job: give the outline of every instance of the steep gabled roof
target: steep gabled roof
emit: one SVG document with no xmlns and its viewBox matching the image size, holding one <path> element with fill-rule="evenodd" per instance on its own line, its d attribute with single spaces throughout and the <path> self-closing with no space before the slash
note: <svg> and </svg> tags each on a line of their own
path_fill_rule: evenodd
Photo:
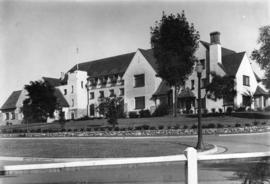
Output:
<svg viewBox="0 0 270 184">
<path fill-rule="evenodd" d="M 56 96 L 58 104 L 62 107 L 69 107 L 69 104 L 68 103 L 59 89 L 55 88 L 54 95 Z"/>
<path fill-rule="evenodd" d="M 235 74 L 236 74 L 241 63 L 245 54 L 245 52 L 239 52 L 241 53 L 236 53 L 229 55 L 223 56 L 222 59 L 222 64 L 224 67 L 225 71 L 228 75 L 235 76 Z"/>
<path fill-rule="evenodd" d="M 159 86 L 153 95 L 154 96 L 156 96 L 167 95 L 170 91 L 171 90 L 169 84 L 165 81 L 163 80 L 160 84 Z"/>
<path fill-rule="evenodd" d="M 60 79 L 47 77 L 43 77 L 44 82 L 45 82 L 52 86 L 52 87 L 56 87 L 62 85 L 62 81 Z"/>
<path fill-rule="evenodd" d="M 147 60 L 156 72 L 157 72 L 158 68 L 158 66 L 156 62 L 156 58 L 154 56 L 153 49 L 143 50 L 145 49 L 139 49 L 142 54 Z"/>
<path fill-rule="evenodd" d="M 8 98 L 1 108 L 1 110 L 14 109 L 16 109 L 16 105 L 22 91 L 20 90 L 18 91 L 13 91 L 12 93 Z"/>
<path fill-rule="evenodd" d="M 76 70 L 77 68 L 77 66 L 79 70 L 86 71 L 90 77 L 95 77 L 111 75 L 116 74 L 121 74 L 125 73 L 125 72 L 133 57 L 135 53 L 136 52 L 132 52 L 132 53 L 125 54 L 111 57 L 83 63 L 78 64 L 78 66 L 76 65 L 68 71 L 71 72 L 72 72 Z"/>
<path fill-rule="evenodd" d="M 254 96 L 269 96 L 269 94 L 263 89 L 259 86 L 257 86 L 256 91 L 255 90 Z"/>
</svg>

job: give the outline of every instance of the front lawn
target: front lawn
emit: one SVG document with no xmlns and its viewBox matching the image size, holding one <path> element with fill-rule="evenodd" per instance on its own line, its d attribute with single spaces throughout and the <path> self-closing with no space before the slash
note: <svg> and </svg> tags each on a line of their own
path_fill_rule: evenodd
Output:
<svg viewBox="0 0 270 184">
<path fill-rule="evenodd" d="M 168 128 L 177 126 L 181 128 L 185 126 L 186 127 L 191 128 L 192 126 L 197 125 L 197 118 L 193 117 L 187 117 L 182 115 L 175 117 L 169 116 L 159 117 L 141 118 L 137 118 L 131 119 L 133 118 L 119 119 L 118 122 L 118 128 L 133 128 L 144 125 L 148 125 L 149 127 L 153 127 L 157 128 L 162 125 L 164 128 Z M 215 124 L 215 126 L 222 125 L 225 127 L 236 127 L 236 123 L 239 126 L 266 125 L 270 125 L 270 119 L 264 119 L 244 118 L 228 116 L 218 116 L 216 117 L 202 117 L 202 124 L 204 125 Z M 65 129 L 72 131 L 77 131 L 90 129 L 96 127 L 102 127 L 109 126 L 106 119 L 93 119 L 95 120 L 90 120 L 70 121 L 66 122 Z M 29 130 L 35 130 L 33 131 L 40 130 L 38 131 L 53 129 L 61 129 L 60 123 L 54 122 L 56 123 L 30 124 L 28 125 Z M 3 126 L 0 129 L 20 129 L 24 130 L 28 127 L 25 124 L 23 125 Z"/>
<path fill-rule="evenodd" d="M 190 139 L 190 142 L 184 141 L 176 138 L 170 139 L 163 139 L 117 139 L 113 140 L 109 139 L 101 139 L 95 140 L 97 139 L 0 139 L 0 156 L 9 156 L 32 157 L 55 158 L 101 158 L 124 157 L 160 156 L 178 154 L 182 154 L 185 149 L 190 146 L 195 146 L 196 143 Z M 208 145 L 208 149 L 213 146 Z"/>
</svg>

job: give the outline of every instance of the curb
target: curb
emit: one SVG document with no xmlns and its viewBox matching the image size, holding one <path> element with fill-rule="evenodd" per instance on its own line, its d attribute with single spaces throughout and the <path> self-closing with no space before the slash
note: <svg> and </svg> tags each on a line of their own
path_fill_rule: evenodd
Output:
<svg viewBox="0 0 270 184">
<path fill-rule="evenodd" d="M 27 173 L 48 172 L 57 172 L 62 171 L 66 169 L 70 171 L 72 169 L 78 170 L 78 168 L 85 167 L 92 167 L 109 166 L 137 164 L 141 165 L 142 164 L 164 163 L 165 162 L 179 162 L 187 160 L 183 153 L 179 155 L 160 156 L 156 157 L 140 157 L 118 158 L 105 158 L 99 159 L 89 158 L 77 159 L 75 160 L 70 158 L 69 162 L 53 163 L 34 164 L 14 165 L 3 166 L 0 171 L 0 175 L 10 175 Z M 203 152 L 198 152 L 198 156 L 203 155 L 212 154 L 217 152 L 217 147 L 215 144 L 213 148 Z M 46 158 L 30 158 L 16 157 L 17 161 L 19 160 L 24 161 L 26 160 L 33 161 L 36 159 L 40 161 L 45 161 L 41 159 L 48 159 Z M 59 160 L 63 161 L 69 158 L 62 159 L 49 159 L 53 161 Z M 11 159 L 13 157 L 7 157 L 7 159 Z M 5 157 L 0 157 L 1 159 Z"/>
</svg>

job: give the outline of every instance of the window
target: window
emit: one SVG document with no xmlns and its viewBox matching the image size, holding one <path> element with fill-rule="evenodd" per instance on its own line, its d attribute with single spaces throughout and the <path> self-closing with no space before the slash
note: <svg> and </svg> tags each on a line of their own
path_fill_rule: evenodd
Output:
<svg viewBox="0 0 270 184">
<path fill-rule="evenodd" d="M 74 107 L 74 99 L 72 99 L 72 107 Z"/>
<path fill-rule="evenodd" d="M 15 112 L 12 112 L 11 115 L 11 119 L 14 120 L 15 118 Z"/>
<path fill-rule="evenodd" d="M 201 59 L 203 60 L 200 60 L 201 65 L 202 64 L 204 70 L 205 68 L 205 59 Z"/>
<path fill-rule="evenodd" d="M 90 99 L 94 99 L 94 92 L 91 92 L 90 95 Z"/>
<path fill-rule="evenodd" d="M 134 87 L 143 87 L 145 84 L 145 79 L 144 74 L 139 74 L 141 75 L 134 75 L 134 78 L 135 82 Z"/>
<path fill-rule="evenodd" d="M 124 96 L 124 88 L 120 88 L 120 96 Z"/>
<path fill-rule="evenodd" d="M 67 89 L 64 89 L 64 95 L 67 95 Z"/>
<path fill-rule="evenodd" d="M 115 96 L 114 91 L 112 88 L 110 91 L 109 89 L 110 93 L 110 97 L 111 97 Z"/>
<path fill-rule="evenodd" d="M 100 95 L 99 98 L 104 98 L 104 91 L 99 91 Z"/>
<path fill-rule="evenodd" d="M 205 88 L 207 84 L 207 82 L 206 78 L 202 78 L 204 79 L 201 79 L 201 88 Z"/>
<path fill-rule="evenodd" d="M 243 75 L 243 85 L 246 86 L 250 86 L 249 76 Z"/>
<path fill-rule="evenodd" d="M 74 91 L 74 86 L 72 84 L 71 89 L 71 93 L 75 92 Z"/>
<path fill-rule="evenodd" d="M 81 81 L 81 87 L 83 90 L 83 81 Z"/>
<path fill-rule="evenodd" d="M 9 120 L 9 113 L 5 113 L 6 115 L 6 120 Z"/>
<path fill-rule="evenodd" d="M 144 109 L 145 107 L 145 97 L 144 96 L 142 97 L 135 97 L 135 109 Z"/>
<path fill-rule="evenodd" d="M 193 80 L 191 80 L 191 90 L 194 90 L 195 86 L 195 81 Z"/>
</svg>

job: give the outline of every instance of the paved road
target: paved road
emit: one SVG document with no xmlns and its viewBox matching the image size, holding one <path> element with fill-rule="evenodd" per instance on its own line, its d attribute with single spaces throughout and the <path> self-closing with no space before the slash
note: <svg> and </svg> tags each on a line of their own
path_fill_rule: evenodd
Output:
<svg viewBox="0 0 270 184">
<path fill-rule="evenodd" d="M 135 183 L 184 183 L 184 164 L 179 162 L 180 163 L 155 164 L 124 166 L 101 168 L 85 168 L 75 171 L 66 171 L 54 173 L 46 173 L 26 174 L 8 177 L 0 176 L 0 183 L 7 184 L 35 184 L 33 183 L 42 184 L 48 183 L 59 184 L 73 184 L 80 183 L 78 184 L 103 183 L 128 183 L 126 184 Z M 228 153 L 253 152 L 266 151 L 270 151 L 270 133 L 266 134 L 258 134 L 230 136 L 205 136 L 205 142 L 211 143 L 225 148 L 224 150 Z M 233 162 L 235 163 L 221 164 L 199 164 L 199 179 L 200 183 L 220 184 L 227 183 L 242 183 L 234 174 L 239 169 L 247 168 L 247 162 L 239 163 Z M 182 138 L 180 139 L 194 139 L 196 142 L 196 137 Z"/>
</svg>

